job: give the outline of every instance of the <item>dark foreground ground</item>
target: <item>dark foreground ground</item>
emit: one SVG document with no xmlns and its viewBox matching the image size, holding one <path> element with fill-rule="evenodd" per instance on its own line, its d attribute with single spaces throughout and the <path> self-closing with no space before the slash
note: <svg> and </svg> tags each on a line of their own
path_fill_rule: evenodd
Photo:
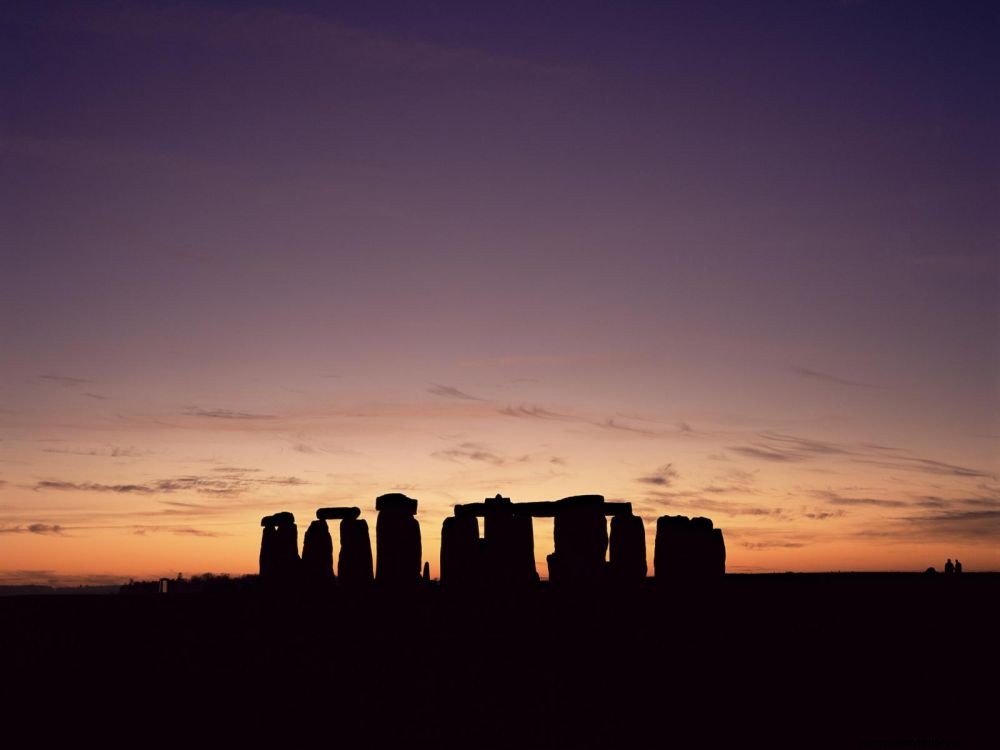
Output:
<svg viewBox="0 0 1000 750">
<path fill-rule="evenodd" d="M 430 587 L 408 597 L 382 593 L 311 598 L 241 594 L 83 597 L 24 596 L 0 599 L 0 629 L 4 645 L 0 702 L 6 732 L 19 725 L 40 741 L 69 735 L 82 743 L 124 741 L 133 746 L 183 742 L 198 747 L 248 742 L 279 747 L 698 747 L 998 747 L 998 620 L 1000 575 L 968 574 L 958 577 L 907 575 L 828 575 L 729 576 L 712 589 L 692 592 L 647 585 L 630 592 L 607 592 L 578 597 L 544 587 L 522 596 L 492 594 L 471 599 Z"/>
</svg>

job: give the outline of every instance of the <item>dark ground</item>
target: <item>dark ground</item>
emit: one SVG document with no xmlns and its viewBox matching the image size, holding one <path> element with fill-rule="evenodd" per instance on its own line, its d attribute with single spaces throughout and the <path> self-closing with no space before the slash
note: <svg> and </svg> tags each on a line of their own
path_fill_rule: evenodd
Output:
<svg viewBox="0 0 1000 750">
<path fill-rule="evenodd" d="M 198 746 L 249 741 L 279 746 L 378 747 L 878 747 L 905 748 L 998 747 L 998 620 L 1000 575 L 847 575 L 734 575 L 699 593 L 647 585 L 631 592 L 603 592 L 580 598 L 543 587 L 521 596 L 495 594 L 468 601 L 432 587 L 408 596 L 338 594 L 324 599 L 266 596 L 261 593 L 79 597 L 29 596 L 0 598 L 0 628 L 5 646 L 0 704 L 8 728 L 20 725 L 51 739 L 64 733 L 81 741 L 184 742 Z"/>
</svg>

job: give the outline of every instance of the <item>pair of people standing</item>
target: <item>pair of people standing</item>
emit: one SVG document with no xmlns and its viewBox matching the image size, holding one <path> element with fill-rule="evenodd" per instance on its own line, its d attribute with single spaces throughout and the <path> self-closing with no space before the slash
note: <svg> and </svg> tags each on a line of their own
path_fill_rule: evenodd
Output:
<svg viewBox="0 0 1000 750">
<path fill-rule="evenodd" d="M 950 558 L 946 562 L 944 570 L 945 574 L 950 574 L 954 573 L 958 574 L 962 573 L 962 565 L 960 561 L 956 559 L 954 564 Z"/>
</svg>

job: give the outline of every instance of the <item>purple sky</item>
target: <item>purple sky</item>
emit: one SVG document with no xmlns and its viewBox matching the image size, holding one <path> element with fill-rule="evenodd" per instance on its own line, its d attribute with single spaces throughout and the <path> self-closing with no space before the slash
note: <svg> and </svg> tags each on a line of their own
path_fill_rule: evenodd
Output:
<svg viewBox="0 0 1000 750">
<path fill-rule="evenodd" d="M 998 11 L 995 3 L 819 1 L 756 3 L 319 3 L 12 2 L 0 9 L 0 244 L 0 352 L 0 579 L 147 574 L 174 569 L 253 570 L 258 516 L 287 507 L 304 517 L 336 496 L 370 510 L 376 495 L 400 485 L 418 498 L 430 549 L 449 506 L 499 491 L 521 500 L 593 492 L 636 501 L 648 524 L 661 513 L 706 514 L 728 532 L 731 569 L 914 568 L 965 555 L 971 567 L 1000 567 L 1000 256 L 998 252 Z"/>
</svg>

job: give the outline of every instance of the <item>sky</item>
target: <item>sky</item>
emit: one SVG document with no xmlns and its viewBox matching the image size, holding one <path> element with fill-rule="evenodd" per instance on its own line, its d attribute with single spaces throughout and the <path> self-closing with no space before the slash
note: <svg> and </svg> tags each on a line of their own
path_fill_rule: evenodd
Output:
<svg viewBox="0 0 1000 750">
<path fill-rule="evenodd" d="M 375 496 L 398 490 L 418 499 L 425 557 L 436 577 L 441 523 L 453 506 L 500 493 L 518 502 L 593 493 L 631 502 L 646 527 L 651 574 L 655 519 L 663 514 L 708 515 L 725 532 L 729 572 L 923 569 L 957 557 L 968 570 L 1000 570 L 1000 73 L 997 5 L 986 2 L 516 2 L 4 2 L 0 23 L 0 583 L 98 583 L 176 574 L 256 572 L 261 515 L 290 509 L 303 531 L 317 506 L 357 505 L 373 527 Z M 552 546 L 551 521 L 534 526 L 539 570 Z"/>
</svg>

